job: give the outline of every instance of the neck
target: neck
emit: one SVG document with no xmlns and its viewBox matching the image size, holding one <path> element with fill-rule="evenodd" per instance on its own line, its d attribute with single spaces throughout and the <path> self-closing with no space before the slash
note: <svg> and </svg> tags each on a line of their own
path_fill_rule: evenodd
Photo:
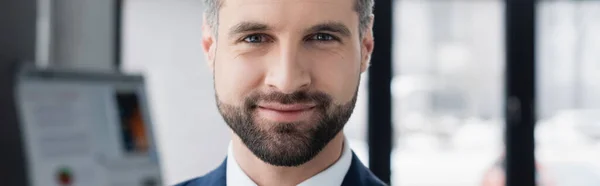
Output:
<svg viewBox="0 0 600 186">
<path fill-rule="evenodd" d="M 343 132 L 339 132 L 324 148 L 320 153 L 311 160 L 304 164 L 296 167 L 288 167 L 274 166 L 264 162 L 257 157 L 246 147 L 238 136 L 234 134 L 232 141 L 232 146 L 236 161 L 244 172 L 251 179 L 257 184 L 262 186 L 279 185 L 296 185 L 308 179 L 326 169 L 337 161 L 340 157 L 342 153 L 344 142 L 344 137 Z"/>
</svg>

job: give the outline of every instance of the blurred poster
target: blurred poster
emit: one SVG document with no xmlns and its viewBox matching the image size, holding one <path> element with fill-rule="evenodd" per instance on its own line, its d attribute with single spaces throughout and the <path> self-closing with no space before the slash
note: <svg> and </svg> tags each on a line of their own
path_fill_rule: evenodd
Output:
<svg viewBox="0 0 600 186">
<path fill-rule="evenodd" d="M 94 158 L 97 154 L 98 146 L 91 126 L 94 122 L 92 117 L 94 110 L 90 110 L 89 104 L 95 102 L 88 93 L 97 92 L 93 87 L 77 86 L 54 85 L 35 82 L 29 82 L 22 85 L 20 91 L 20 105 L 22 118 L 23 137 L 25 141 L 30 178 L 31 186 L 72 186 L 85 184 L 90 186 L 105 185 L 102 169 L 98 168 Z"/>
<path fill-rule="evenodd" d="M 26 163 L 30 186 L 157 186 L 162 185 L 161 174 L 156 149 L 153 145 L 153 136 L 145 102 L 143 85 L 141 79 L 133 81 L 131 77 L 126 77 L 122 80 L 117 76 L 111 76 L 104 79 L 97 75 L 72 77 L 66 76 L 62 78 L 22 77 L 18 84 L 17 96 Z"/>
</svg>

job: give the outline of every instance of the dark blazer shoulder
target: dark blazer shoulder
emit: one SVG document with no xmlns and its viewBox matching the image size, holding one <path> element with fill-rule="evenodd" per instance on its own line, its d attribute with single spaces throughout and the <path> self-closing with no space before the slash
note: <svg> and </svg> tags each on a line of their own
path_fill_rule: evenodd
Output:
<svg viewBox="0 0 600 186">
<path fill-rule="evenodd" d="M 226 184 L 226 158 L 221 164 L 221 165 L 214 170 L 202 176 L 185 181 L 175 185 L 176 186 L 225 186 Z"/>
<path fill-rule="evenodd" d="M 352 155 L 352 162 L 350 168 L 347 173 L 342 183 L 342 186 L 385 186 L 387 185 L 376 176 L 367 168 L 366 168 L 354 153 Z"/>
</svg>

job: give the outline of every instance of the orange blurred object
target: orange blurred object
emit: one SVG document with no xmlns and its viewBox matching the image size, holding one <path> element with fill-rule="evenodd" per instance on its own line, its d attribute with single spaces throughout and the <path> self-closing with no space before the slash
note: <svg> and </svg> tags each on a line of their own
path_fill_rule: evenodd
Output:
<svg viewBox="0 0 600 186">
<path fill-rule="evenodd" d="M 147 151 L 149 146 L 147 138 L 145 124 L 144 122 L 140 111 L 139 108 L 135 108 L 135 109 L 134 113 L 130 119 L 130 123 L 132 135 L 135 145 L 135 151 L 141 152 L 145 152 Z"/>
</svg>

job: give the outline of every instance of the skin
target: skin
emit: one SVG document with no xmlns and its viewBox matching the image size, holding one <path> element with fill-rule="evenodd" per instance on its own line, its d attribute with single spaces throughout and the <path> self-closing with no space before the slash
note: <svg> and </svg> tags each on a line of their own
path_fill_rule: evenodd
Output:
<svg viewBox="0 0 600 186">
<path fill-rule="evenodd" d="M 209 24 L 204 24 L 202 45 L 210 67 L 214 73 L 215 89 L 219 101 L 225 104 L 242 107 L 247 96 L 254 92 L 268 93 L 277 92 L 288 94 L 303 90 L 324 92 L 332 98 L 333 104 L 341 105 L 350 102 L 355 96 L 361 74 L 366 71 L 374 45 L 372 33 L 372 18 L 367 30 L 360 35 L 358 14 L 353 8 L 355 0 L 226 0 L 220 10 L 218 27 L 215 34 Z M 344 135 L 341 130 L 313 159 L 299 166 L 275 166 L 267 163 L 255 156 L 234 132 L 232 136 L 232 146 L 237 162 L 245 173 L 258 185 L 295 185 L 323 171 L 338 160 L 343 149 Z M 262 111 L 256 111 L 258 128 L 268 130 L 274 122 L 287 119 L 310 125 L 311 117 L 314 113 L 309 112 L 295 117 L 276 117 L 280 115 Z M 301 131 L 312 126 L 299 125 L 295 128 Z"/>
</svg>

